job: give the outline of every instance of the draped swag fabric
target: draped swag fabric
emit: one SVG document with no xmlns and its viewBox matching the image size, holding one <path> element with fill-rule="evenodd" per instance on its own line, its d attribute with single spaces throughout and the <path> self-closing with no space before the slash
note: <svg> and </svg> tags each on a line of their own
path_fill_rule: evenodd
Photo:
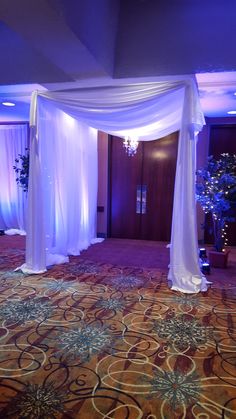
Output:
<svg viewBox="0 0 236 419">
<path fill-rule="evenodd" d="M 59 92 L 33 93 L 31 104 L 31 159 L 28 216 L 26 264 L 21 269 L 32 272 L 43 272 L 48 264 L 67 260 L 67 253 L 76 254 L 91 243 L 95 233 L 97 173 L 96 152 L 96 129 L 122 137 L 126 135 L 135 136 L 141 141 L 158 139 L 179 129 L 179 143 L 177 163 L 171 238 L 169 279 L 172 283 L 172 289 L 188 293 L 194 293 L 207 290 L 207 282 L 201 273 L 198 261 L 195 200 L 195 134 L 203 127 L 204 119 L 200 106 L 197 89 L 193 77 L 183 81 L 154 82 L 89 88 Z"/>
<path fill-rule="evenodd" d="M 4 230 L 13 229 L 16 231 L 23 233 L 25 226 L 25 217 L 26 195 L 16 182 L 16 174 L 13 168 L 15 164 L 15 160 L 18 156 L 18 154 L 25 154 L 25 149 L 27 146 L 28 128 L 28 124 L 5 124 L 7 125 L 2 124 L 0 127 L 0 154 L 1 158 L 0 169 L 0 177 L 1 181 L 0 194 L 0 229 Z"/>
</svg>

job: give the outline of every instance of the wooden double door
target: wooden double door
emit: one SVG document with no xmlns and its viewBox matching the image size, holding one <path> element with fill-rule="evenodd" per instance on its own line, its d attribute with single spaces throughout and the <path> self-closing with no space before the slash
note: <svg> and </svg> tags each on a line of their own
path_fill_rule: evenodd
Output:
<svg viewBox="0 0 236 419">
<path fill-rule="evenodd" d="M 110 137 L 109 158 L 109 195 L 110 199 L 109 220 L 109 237 L 122 238 L 164 241 L 170 241 L 172 216 L 175 174 L 178 144 L 178 133 L 176 132 L 158 140 L 152 141 L 144 141 L 139 143 L 137 152 L 133 157 L 128 156 L 124 148 L 122 139 L 112 136 Z"/>
</svg>

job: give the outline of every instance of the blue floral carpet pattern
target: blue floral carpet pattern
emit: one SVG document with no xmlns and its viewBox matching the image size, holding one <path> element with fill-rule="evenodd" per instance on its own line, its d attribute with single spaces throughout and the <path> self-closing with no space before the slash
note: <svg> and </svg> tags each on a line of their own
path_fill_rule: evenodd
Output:
<svg viewBox="0 0 236 419">
<path fill-rule="evenodd" d="M 105 264 L 96 264 L 80 257 L 73 257 L 69 264 L 54 267 L 42 275 L 24 275 L 20 272 L 14 272 L 12 268 L 21 263 L 22 254 L 15 251 L 0 259 L 0 418 L 54 419 L 92 419 L 107 418 L 129 419 L 236 418 L 236 286 L 220 290 L 213 287 L 205 294 L 187 295 L 168 290 L 166 273 L 158 270 L 127 268 Z"/>
</svg>

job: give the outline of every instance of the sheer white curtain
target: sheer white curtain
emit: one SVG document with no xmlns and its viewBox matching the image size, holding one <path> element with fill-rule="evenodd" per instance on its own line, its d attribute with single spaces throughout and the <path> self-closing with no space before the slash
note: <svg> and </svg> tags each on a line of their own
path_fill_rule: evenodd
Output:
<svg viewBox="0 0 236 419">
<path fill-rule="evenodd" d="M 80 251 L 87 248 L 96 237 L 97 184 L 97 131 L 78 121 L 51 104 L 39 99 L 40 103 L 40 117 L 38 123 L 37 136 L 33 137 L 30 159 L 30 163 L 29 208 L 29 215 L 27 233 L 26 264 L 21 268 L 26 272 L 43 272 L 46 266 L 57 263 L 68 262 L 67 254 L 78 255 Z M 40 238 L 40 246 L 34 245 Z"/>
<path fill-rule="evenodd" d="M 52 104 L 73 116 L 88 126 L 121 136 L 132 135 L 143 141 L 160 138 L 176 130 L 180 130 L 173 216 L 170 261 L 169 278 L 172 282 L 172 288 L 188 293 L 194 293 L 207 288 L 207 282 L 201 273 L 198 261 L 197 246 L 194 179 L 195 175 L 195 133 L 201 129 L 204 123 L 204 118 L 201 109 L 195 82 L 191 77 L 186 80 L 135 84 L 107 87 L 101 87 L 60 92 L 35 93 L 32 98 L 31 107 L 32 143 L 32 161 L 29 214 L 29 219 L 26 263 L 24 268 L 33 271 L 41 271 L 46 269 L 45 242 L 45 221 L 47 204 L 37 206 L 36 188 L 42 204 L 47 194 L 42 186 L 45 148 L 49 141 L 47 128 L 44 133 L 40 129 L 44 113 L 43 109 L 48 109 L 49 120 L 54 115 L 50 113 Z M 56 182 L 53 178 L 51 196 L 56 192 Z M 90 133 L 82 139 L 87 144 Z M 42 141 L 44 145 L 43 153 L 40 150 Z M 55 251 L 65 252 L 56 246 Z M 37 228 L 35 219 L 39 221 Z M 88 176 L 94 176 L 92 171 Z M 52 161 L 49 155 L 48 162 Z M 50 226 L 54 223 L 52 219 Z"/>
<path fill-rule="evenodd" d="M 6 230 L 11 229 L 19 230 L 22 234 L 25 227 L 25 217 L 26 195 L 16 182 L 16 175 L 13 167 L 15 164 L 15 160 L 18 156 L 18 154 L 25 154 L 25 149 L 27 146 L 27 142 L 28 128 L 27 124 L 21 124 L 10 125 L 0 125 L 0 156 L 1 160 L 0 167 L 0 177 L 1 181 L 0 192 L 0 229 Z"/>
<path fill-rule="evenodd" d="M 200 119 L 193 121 L 193 112 L 190 106 L 195 104 L 191 99 L 192 93 L 190 89 L 186 89 L 184 98 L 182 120 L 179 140 L 175 182 L 174 201 L 172 220 L 171 245 L 170 248 L 170 267 L 168 275 L 168 279 L 172 281 L 172 289 L 186 293 L 194 293 L 207 290 L 207 282 L 200 272 L 199 263 L 197 239 L 196 209 L 195 192 L 196 151 L 196 141 L 197 137 L 196 133 L 201 129 Z"/>
</svg>

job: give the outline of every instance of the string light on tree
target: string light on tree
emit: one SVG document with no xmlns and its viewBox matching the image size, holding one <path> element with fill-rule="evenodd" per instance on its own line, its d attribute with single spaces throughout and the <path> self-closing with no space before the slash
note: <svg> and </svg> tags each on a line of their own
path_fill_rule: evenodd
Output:
<svg viewBox="0 0 236 419">
<path fill-rule="evenodd" d="M 214 159 L 213 156 L 210 156 L 206 167 L 197 171 L 196 197 L 206 215 L 208 213 L 212 214 L 213 229 L 215 241 L 214 245 L 217 251 L 222 251 L 228 242 L 226 230 L 228 226 L 227 221 L 234 221 L 234 216 L 236 205 L 236 155 L 231 155 L 227 153 L 221 154 L 219 159 Z"/>
</svg>

